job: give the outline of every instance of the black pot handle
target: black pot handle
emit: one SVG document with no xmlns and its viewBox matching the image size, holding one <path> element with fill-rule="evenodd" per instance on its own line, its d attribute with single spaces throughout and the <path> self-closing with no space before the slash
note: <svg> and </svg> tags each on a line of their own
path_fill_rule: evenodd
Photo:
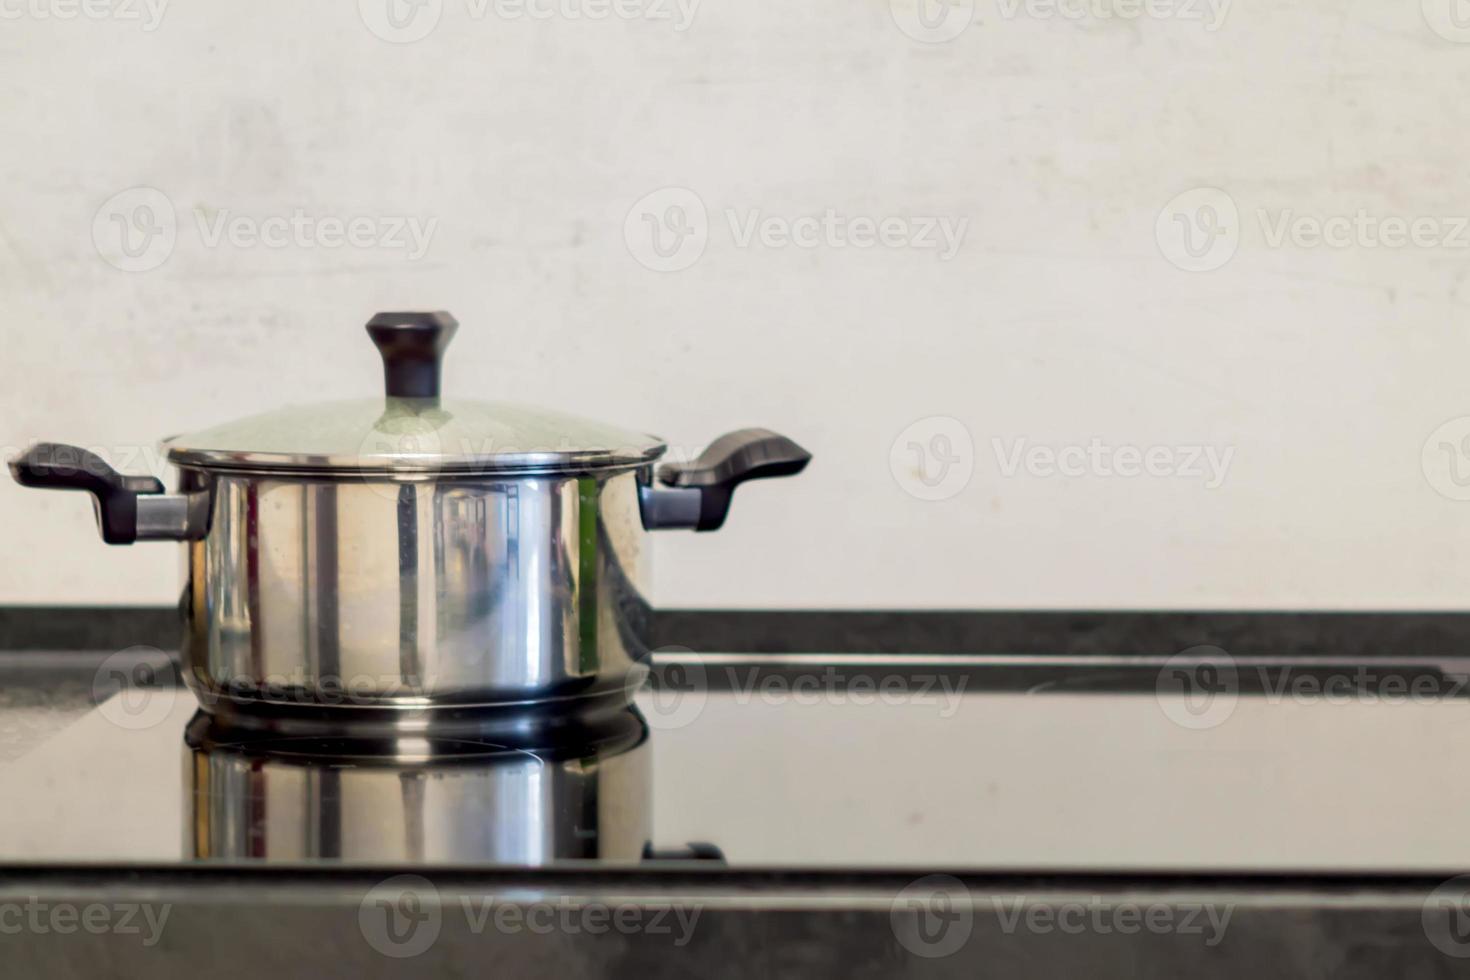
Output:
<svg viewBox="0 0 1470 980">
<path fill-rule="evenodd" d="M 11 461 L 8 466 L 14 478 L 20 485 L 37 488 L 86 491 L 93 496 L 103 539 L 110 544 L 130 544 L 137 539 L 137 503 L 139 494 L 162 494 L 165 486 L 152 476 L 128 476 L 115 471 L 98 455 L 82 448 L 56 443 L 39 443 Z"/>
<path fill-rule="evenodd" d="M 380 312 L 366 324 L 367 331 L 380 353 L 384 364 L 386 394 L 390 397 L 413 398 L 438 398 L 440 394 L 442 356 L 458 328 L 458 321 L 446 311 L 432 312 Z"/>
<path fill-rule="evenodd" d="M 15 482 L 33 488 L 85 491 L 93 496 L 96 515 L 104 542 L 115 545 L 130 544 L 140 540 L 192 540 L 203 536 L 208 526 L 208 491 L 177 495 L 164 495 L 164 484 L 153 476 L 133 476 L 119 473 L 98 455 L 80 447 L 54 443 L 38 443 L 8 463 Z"/>
<path fill-rule="evenodd" d="M 733 432 L 716 439 L 692 463 L 667 463 L 658 470 L 659 481 L 668 489 L 655 488 L 649 485 L 640 486 L 640 505 L 644 525 L 648 530 L 678 528 L 708 531 L 719 529 L 725 521 L 735 488 L 749 480 L 791 476 L 800 473 L 811 459 L 811 454 L 790 439 L 766 429 L 753 428 Z"/>
</svg>

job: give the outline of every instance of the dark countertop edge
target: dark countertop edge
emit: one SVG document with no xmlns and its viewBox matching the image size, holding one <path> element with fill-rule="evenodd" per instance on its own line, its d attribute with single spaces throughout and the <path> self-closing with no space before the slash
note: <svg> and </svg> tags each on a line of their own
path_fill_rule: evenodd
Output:
<svg viewBox="0 0 1470 980">
<path fill-rule="evenodd" d="M 1234 978 L 1302 975 L 1304 963 L 1325 976 L 1451 976 L 1470 948 L 1444 919 L 1465 890 L 1453 876 L 1381 873 L 1263 874 L 945 872 L 931 868 L 824 871 L 710 868 L 534 869 L 433 869 L 417 866 L 335 869 L 280 866 L 105 867 L 95 866 L 0 868 L 0 900 L 38 910 L 87 903 L 140 914 L 144 924 L 89 933 L 0 935 L 0 949 L 14 975 L 388 976 L 411 962 L 422 975 L 481 975 L 488 961 L 498 974 L 517 976 L 915 976 L 1100 977 L 1177 976 Z M 604 939 L 609 915 L 642 907 L 664 918 L 638 918 L 611 944 Z M 411 895 L 409 927 L 380 917 Z M 602 927 L 594 932 L 590 919 L 556 913 L 603 907 Z M 529 912 L 502 925 L 501 908 L 540 909 L 538 931 Z M 1078 917 L 1111 907 L 1119 917 L 1088 921 Z M 470 904 L 478 897 L 499 907 L 482 906 L 477 925 Z"/>
<path fill-rule="evenodd" d="M 73 887 L 91 889 L 105 884 L 137 888 L 282 886 L 371 887 L 386 878 L 408 873 L 427 878 L 435 887 L 451 891 L 496 888 L 531 888 L 553 892 L 648 887 L 664 894 L 682 887 L 710 888 L 753 897 L 797 891 L 897 892 L 921 878 L 937 874 L 952 876 L 971 891 L 1040 894 L 1063 892 L 1127 891 L 1131 892 L 1226 891 L 1257 897 L 1314 895 L 1339 898 L 1369 891 L 1424 896 L 1460 873 L 1455 869 L 1436 871 L 1083 870 L 1075 871 L 1009 869 L 997 870 L 934 866 L 859 868 L 814 868 L 677 863 L 661 866 L 562 865 L 554 867 L 366 865 L 218 862 L 183 864 L 10 863 L 0 866 L 0 890 L 35 886 L 52 891 Z"/>
<path fill-rule="evenodd" d="M 1329 656 L 1340 659 L 1390 655 L 1451 656 L 1470 650 L 1470 612 L 1175 610 L 994 610 L 754 611 L 662 610 L 654 614 L 653 646 L 684 646 L 696 652 L 994 654 L 1069 656 L 1103 655 L 1168 657 L 1195 646 L 1218 646 L 1236 657 Z"/>
<path fill-rule="evenodd" d="M 1238 657 L 1329 656 L 1339 660 L 1370 656 L 1444 657 L 1470 654 L 1470 612 L 1442 611 L 1054 610 L 727 610 L 667 609 L 654 611 L 648 645 L 656 649 L 683 648 L 697 652 L 748 653 L 998 654 L 1066 656 L 1169 656 L 1195 646 L 1217 646 Z M 170 650 L 178 647 L 177 611 L 170 607 L 45 606 L 0 606 L 0 650 L 117 650 L 138 644 Z"/>
</svg>

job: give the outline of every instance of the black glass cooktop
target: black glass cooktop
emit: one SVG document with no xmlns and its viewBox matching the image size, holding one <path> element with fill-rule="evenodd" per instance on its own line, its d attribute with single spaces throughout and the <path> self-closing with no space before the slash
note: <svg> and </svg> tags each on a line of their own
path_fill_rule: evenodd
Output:
<svg viewBox="0 0 1470 980">
<path fill-rule="evenodd" d="M 704 657 L 659 664 L 658 683 L 639 694 L 638 709 L 564 745 L 508 745 L 491 739 L 401 740 L 389 756 L 351 741 L 253 743 L 211 730 L 188 691 L 168 683 L 117 690 L 95 684 L 104 661 L 92 655 L 11 653 L 0 656 L 0 774 L 9 804 L 0 810 L 0 863 L 236 862 L 540 866 L 591 861 L 630 865 L 654 859 L 725 861 L 730 867 L 1169 870 L 1434 871 L 1470 866 L 1470 843 L 1462 829 L 1470 792 L 1456 765 L 1470 705 L 1445 663 L 1417 668 L 1281 666 L 1255 672 L 1250 664 L 1196 665 L 1183 675 L 1170 663 L 1100 659 L 1038 666 L 1034 658 Z"/>
</svg>

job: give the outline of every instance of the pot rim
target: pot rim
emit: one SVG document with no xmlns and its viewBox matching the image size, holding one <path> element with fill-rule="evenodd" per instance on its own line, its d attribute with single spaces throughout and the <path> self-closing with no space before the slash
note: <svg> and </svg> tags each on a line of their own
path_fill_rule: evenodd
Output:
<svg viewBox="0 0 1470 980">
<path fill-rule="evenodd" d="M 475 456 L 426 455 L 421 459 L 399 459 L 376 461 L 356 456 L 323 454 L 284 454 L 271 452 L 189 449 L 165 445 L 168 460 L 178 467 L 243 474 L 408 479 L 419 480 L 440 477 L 459 477 L 570 474 L 633 469 L 655 462 L 667 452 L 667 444 L 659 438 L 647 445 L 608 450 L 536 451 Z"/>
</svg>

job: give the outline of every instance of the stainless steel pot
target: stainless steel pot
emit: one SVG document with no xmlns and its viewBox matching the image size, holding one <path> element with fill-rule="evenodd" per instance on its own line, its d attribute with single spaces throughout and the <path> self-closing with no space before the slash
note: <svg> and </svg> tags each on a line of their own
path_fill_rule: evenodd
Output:
<svg viewBox="0 0 1470 980">
<path fill-rule="evenodd" d="M 208 712 L 244 723 L 286 718 L 332 726 L 349 717 L 409 730 L 472 721 L 479 709 L 529 706 L 548 710 L 589 699 L 626 703 L 646 619 L 647 531 L 670 528 L 713 530 L 722 526 L 735 487 L 746 480 L 798 474 L 811 457 L 794 442 L 766 430 L 743 430 L 715 440 L 694 462 L 654 466 L 667 449 L 660 439 L 551 412 L 507 404 L 439 399 L 440 364 L 458 323 L 442 313 L 379 313 L 366 326 L 384 361 L 385 398 L 288 408 L 165 441 L 168 458 L 180 470 L 179 492 L 169 495 L 154 477 L 122 475 L 87 449 L 44 443 L 10 461 L 13 476 L 25 486 L 90 492 L 105 542 L 185 541 L 186 582 L 181 602 L 185 677 Z"/>
</svg>

